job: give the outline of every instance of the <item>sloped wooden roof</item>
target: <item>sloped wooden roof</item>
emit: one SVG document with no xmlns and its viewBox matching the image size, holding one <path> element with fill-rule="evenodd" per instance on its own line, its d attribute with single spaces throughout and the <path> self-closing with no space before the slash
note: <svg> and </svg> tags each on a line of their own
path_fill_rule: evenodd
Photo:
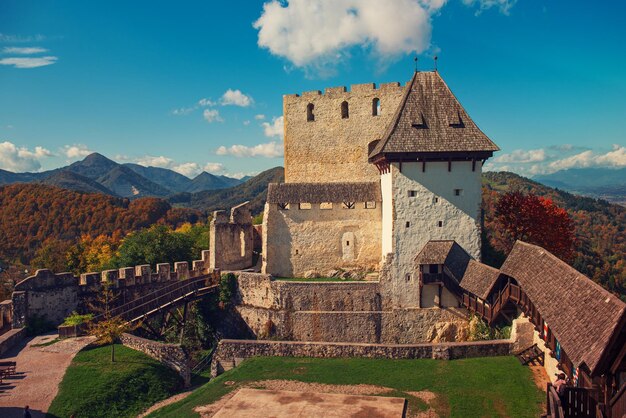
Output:
<svg viewBox="0 0 626 418">
<path fill-rule="evenodd" d="M 488 297 L 500 274 L 500 270 L 474 260 L 470 260 L 464 273 L 460 283 L 461 287 L 484 300 Z"/>
<path fill-rule="evenodd" d="M 499 149 L 477 126 L 469 116 L 443 80 L 437 71 L 431 72 L 415 72 L 411 80 L 407 85 L 402 99 L 384 134 L 369 155 L 370 161 L 383 154 L 387 156 L 406 153 L 493 152 Z"/>
<path fill-rule="evenodd" d="M 352 182 L 348 183 L 269 183 L 268 190 L 267 202 L 272 203 L 320 203 L 331 202 L 335 203 L 344 202 L 363 202 L 374 201 L 378 202 L 382 201 L 382 197 L 379 182 Z"/>
<path fill-rule="evenodd" d="M 593 373 L 618 326 L 623 322 L 626 311 L 626 304 L 591 280 L 541 247 L 517 241 L 501 268 L 501 272 L 515 279 L 527 294 L 575 365 L 586 364 Z"/>
<path fill-rule="evenodd" d="M 439 264 L 444 265 L 454 276 L 457 281 L 460 281 L 463 276 L 471 257 L 464 249 L 453 240 L 432 240 L 427 242 L 415 258 L 416 265 Z"/>
</svg>

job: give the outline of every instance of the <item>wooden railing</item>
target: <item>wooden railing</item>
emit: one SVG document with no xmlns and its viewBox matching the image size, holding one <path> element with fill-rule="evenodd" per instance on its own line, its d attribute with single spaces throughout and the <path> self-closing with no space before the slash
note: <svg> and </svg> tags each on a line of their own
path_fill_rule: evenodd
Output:
<svg viewBox="0 0 626 418">
<path fill-rule="evenodd" d="M 603 415 L 593 395 L 592 390 L 585 388 L 566 387 L 562 398 L 560 398 L 551 383 L 547 383 L 546 389 L 547 403 L 547 416 L 553 418 L 596 418 Z M 618 418 L 622 415 L 616 415 Z"/>
<path fill-rule="evenodd" d="M 609 403 L 608 408 L 611 412 L 611 418 L 620 418 L 626 416 L 626 384 L 623 384 L 621 388 L 612 398 Z"/>
<path fill-rule="evenodd" d="M 546 393 L 547 397 L 547 416 L 553 418 L 565 418 L 565 416 L 561 401 L 556 391 L 551 383 L 547 383 Z"/>
<path fill-rule="evenodd" d="M 169 305 L 183 298 L 195 295 L 199 296 L 216 287 L 218 280 L 216 275 L 212 274 L 208 274 L 199 277 L 178 281 L 171 284 L 163 288 L 145 295 L 130 302 L 116 307 L 110 310 L 108 316 L 112 318 L 119 317 L 129 321 L 133 321 L 153 311 Z M 97 322 L 105 318 L 104 313 L 93 318 L 93 322 Z"/>
</svg>

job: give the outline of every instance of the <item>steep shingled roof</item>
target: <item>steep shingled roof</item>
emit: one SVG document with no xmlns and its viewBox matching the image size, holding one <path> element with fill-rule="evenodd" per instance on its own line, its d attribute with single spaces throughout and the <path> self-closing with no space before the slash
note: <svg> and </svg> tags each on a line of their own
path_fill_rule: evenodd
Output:
<svg viewBox="0 0 626 418">
<path fill-rule="evenodd" d="M 411 80 L 406 86 L 404 95 L 384 135 L 371 152 L 369 156 L 370 161 L 381 154 L 461 152 L 491 152 L 500 150 L 476 125 L 466 112 L 440 76 L 437 71 L 431 72 L 415 72 Z"/>
<path fill-rule="evenodd" d="M 460 281 L 463 276 L 468 264 L 472 258 L 464 249 L 453 240 L 429 240 L 415 258 L 416 265 L 439 264 L 444 265 L 454 276 L 457 281 Z"/>
<path fill-rule="evenodd" d="M 487 299 L 500 274 L 499 270 L 474 260 L 470 260 L 464 273 L 460 284 L 462 288 L 485 300 Z"/>
<path fill-rule="evenodd" d="M 541 247 L 517 241 L 501 268 L 501 272 L 515 279 L 530 298 L 574 364 L 579 365 L 584 362 L 593 373 L 610 341 L 611 337 L 623 319 L 626 312 L 626 305 L 615 296 L 582 274 Z"/>
<path fill-rule="evenodd" d="M 267 203 L 297 203 L 354 202 L 382 201 L 380 186 L 380 182 L 354 182 L 350 183 L 270 183 L 268 188 Z"/>
</svg>

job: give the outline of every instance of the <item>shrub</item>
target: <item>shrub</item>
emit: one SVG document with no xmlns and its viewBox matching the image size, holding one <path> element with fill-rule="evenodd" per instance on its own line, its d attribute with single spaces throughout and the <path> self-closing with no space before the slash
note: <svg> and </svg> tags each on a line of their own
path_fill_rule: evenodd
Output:
<svg viewBox="0 0 626 418">
<path fill-rule="evenodd" d="M 74 311 L 67 317 L 65 319 L 62 325 L 65 326 L 72 326 L 79 325 L 86 322 L 90 321 L 93 317 L 93 314 L 85 314 L 83 315 L 79 314 L 75 311 Z"/>
<path fill-rule="evenodd" d="M 222 274 L 219 285 L 219 301 L 220 307 L 225 308 L 229 306 L 231 302 L 235 292 L 236 282 L 236 276 L 232 273 L 228 273 L 226 274 Z"/>
</svg>

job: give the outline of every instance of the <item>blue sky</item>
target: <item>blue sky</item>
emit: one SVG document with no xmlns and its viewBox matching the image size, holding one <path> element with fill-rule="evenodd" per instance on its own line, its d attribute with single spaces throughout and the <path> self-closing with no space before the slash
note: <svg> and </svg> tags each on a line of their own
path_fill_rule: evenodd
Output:
<svg viewBox="0 0 626 418">
<path fill-rule="evenodd" d="M 282 94 L 367 82 L 405 82 L 412 76 L 414 51 L 418 52 L 420 69 L 432 69 L 432 56 L 437 53 L 440 73 L 476 122 L 503 149 L 489 162 L 490 169 L 507 169 L 531 176 L 564 168 L 589 166 L 626 167 L 626 25 L 622 25 L 626 10 L 624 2 L 608 2 L 598 5 L 583 1 L 509 0 L 332 0 L 193 2 L 116 1 L 98 2 L 2 0 L 0 4 L 0 168 L 16 171 L 36 171 L 62 166 L 95 150 L 118 161 L 169 167 L 192 177 L 203 170 L 230 175 L 250 174 L 282 164 Z"/>
</svg>

